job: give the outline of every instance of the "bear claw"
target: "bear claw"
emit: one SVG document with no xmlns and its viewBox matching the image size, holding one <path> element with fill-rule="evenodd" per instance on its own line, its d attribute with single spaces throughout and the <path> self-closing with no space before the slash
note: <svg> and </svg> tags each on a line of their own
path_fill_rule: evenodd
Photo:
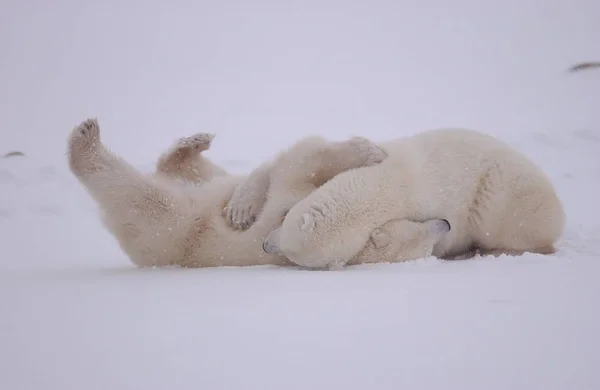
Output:
<svg viewBox="0 0 600 390">
<path fill-rule="evenodd" d="M 200 152 L 205 151 L 209 149 L 216 134 L 208 133 L 199 133 L 192 136 L 188 137 L 181 138 L 175 142 L 175 148 L 180 150 L 185 149 L 189 149 Z"/>
<path fill-rule="evenodd" d="M 99 142 L 100 134 L 99 124 L 97 118 L 88 118 L 73 129 L 69 141 L 69 148 L 72 154 L 78 151 L 90 150 L 95 148 Z"/>
</svg>

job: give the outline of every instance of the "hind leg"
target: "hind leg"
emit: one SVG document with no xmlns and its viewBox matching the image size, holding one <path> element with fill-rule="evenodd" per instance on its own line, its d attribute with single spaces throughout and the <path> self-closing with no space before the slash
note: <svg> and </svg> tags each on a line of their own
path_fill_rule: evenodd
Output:
<svg viewBox="0 0 600 390">
<path fill-rule="evenodd" d="M 502 227 L 493 234 L 480 239 L 479 249 L 482 256 L 489 255 L 497 257 L 501 255 L 519 256 L 527 252 L 547 255 L 555 253 L 555 243 L 560 237 L 562 233 L 563 221 L 562 210 L 555 212 L 546 209 L 542 206 L 538 208 L 525 210 L 521 217 L 515 216 L 505 216 L 502 221 Z"/>
<path fill-rule="evenodd" d="M 88 119 L 73 129 L 68 142 L 68 158 L 70 169 L 91 195 L 102 211 L 105 225 L 117 240 L 133 262 L 139 266 L 148 266 L 172 264 L 179 256 L 182 237 L 182 228 L 187 225 L 188 219 L 192 218 L 186 199 L 166 184 L 142 173 L 107 149 L 101 142 L 99 125 L 96 119 Z"/>
<path fill-rule="evenodd" d="M 207 133 L 199 133 L 195 135 L 178 139 L 171 148 L 164 152 L 159 158 L 156 165 L 156 172 L 158 176 L 174 179 L 179 179 L 196 183 L 202 183 L 208 181 L 217 176 L 222 176 L 227 175 L 226 171 L 209 160 L 202 153 L 210 148 L 215 135 Z"/>
<path fill-rule="evenodd" d="M 254 223 L 269 198 L 270 201 L 285 202 L 290 209 L 296 202 L 338 174 L 350 169 L 373 165 L 385 160 L 386 154 L 368 139 L 361 137 L 353 137 L 349 140 L 338 142 L 331 142 L 319 137 L 307 137 L 280 154 L 273 160 L 262 165 L 251 173 L 245 181 L 237 186 L 228 204 L 225 217 L 228 224 L 235 229 L 246 229 Z"/>
<path fill-rule="evenodd" d="M 503 169 L 502 181 L 489 182 L 486 199 L 478 204 L 476 215 L 480 217 L 478 226 L 473 233 L 474 243 L 480 250 L 482 255 L 489 255 L 498 256 L 503 254 L 517 256 L 527 252 L 543 254 L 551 254 L 555 252 L 554 244 L 562 234 L 565 222 L 565 214 L 561 203 L 550 182 L 541 171 L 523 163 L 516 166 L 506 163 Z"/>
</svg>

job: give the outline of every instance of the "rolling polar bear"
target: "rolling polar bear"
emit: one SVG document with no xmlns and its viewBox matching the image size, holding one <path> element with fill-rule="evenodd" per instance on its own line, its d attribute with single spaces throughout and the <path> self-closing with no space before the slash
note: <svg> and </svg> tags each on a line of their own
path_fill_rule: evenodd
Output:
<svg viewBox="0 0 600 390">
<path fill-rule="evenodd" d="M 488 135 L 476 131 L 457 129 L 428 130 L 413 136 L 378 144 L 389 156 L 380 164 L 342 172 L 292 207 L 279 227 L 273 230 L 263 244 L 265 252 L 281 254 L 298 265 L 314 268 L 336 268 L 363 261 L 364 256 L 371 256 L 370 251 L 365 252 L 373 243 L 373 232 L 378 232 L 378 247 L 385 252 L 380 258 L 384 261 L 406 260 L 404 242 L 394 240 L 401 235 L 403 220 L 424 221 L 433 218 L 445 218 L 453 228 L 434 243 L 432 254 L 439 258 L 465 258 L 475 250 L 491 255 L 533 253 L 549 254 L 555 252 L 554 245 L 562 234 L 565 222 L 563 207 L 549 179 L 533 162 L 506 144 Z M 233 197 L 230 207 L 238 218 L 227 222 L 234 228 L 241 229 L 250 225 L 255 213 L 248 211 L 257 208 L 250 200 L 254 191 L 261 193 L 264 189 L 256 189 L 258 181 L 248 180 L 240 186 L 239 195 Z"/>
<path fill-rule="evenodd" d="M 264 197 L 260 215 L 250 227 L 241 232 L 230 228 L 231 208 L 225 207 L 231 199 L 247 199 L 243 176 L 232 176 L 202 155 L 210 146 L 214 135 L 202 134 L 180 139 L 158 159 L 155 173 L 151 175 L 141 173 L 102 144 L 97 119 L 88 119 L 73 129 L 68 140 L 68 160 L 70 169 L 100 207 L 104 224 L 134 264 L 141 267 L 175 265 L 189 267 L 259 265 L 266 264 L 284 265 L 290 264 L 284 256 L 264 251 L 262 245 L 269 233 L 280 224 L 287 211 L 299 201 L 340 172 L 380 164 L 387 156 L 382 150 L 365 138 L 356 137 L 340 142 L 330 142 L 320 137 L 306 137 L 258 168 L 256 185 L 269 187 L 261 193 Z M 373 238 L 363 249 L 366 258 L 376 259 L 386 251 L 378 243 L 389 234 L 396 234 L 395 242 L 402 243 L 402 257 L 417 258 L 430 254 L 434 244 L 450 230 L 449 222 L 437 219 L 425 221 L 402 220 L 373 229 Z"/>
</svg>

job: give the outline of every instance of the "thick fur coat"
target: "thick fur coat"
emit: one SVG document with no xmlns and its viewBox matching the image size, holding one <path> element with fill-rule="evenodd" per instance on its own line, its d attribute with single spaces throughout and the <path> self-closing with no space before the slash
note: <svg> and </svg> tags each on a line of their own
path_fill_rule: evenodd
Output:
<svg viewBox="0 0 600 390">
<path fill-rule="evenodd" d="M 232 176 L 200 154 L 209 148 L 213 135 L 201 134 L 179 140 L 159 158 L 155 175 L 146 175 L 109 150 L 101 141 L 99 125 L 97 119 L 88 119 L 73 129 L 68 140 L 68 160 L 70 169 L 100 207 L 104 224 L 133 263 L 141 267 L 176 265 L 190 267 L 286 264 L 285 256 L 263 251 L 263 243 L 270 232 L 279 225 L 286 212 L 298 202 L 331 178 L 343 171 L 379 164 L 387 155 L 378 147 L 365 138 L 356 137 L 340 142 L 331 142 L 319 137 L 308 137 L 299 141 L 253 172 L 246 182 L 243 176 Z M 234 229 L 230 226 L 242 219 L 250 220 L 244 231 Z M 234 201 L 245 200 L 244 209 L 227 207 L 233 196 Z M 252 188 L 259 188 L 259 196 L 253 196 Z M 260 210 L 253 210 L 253 204 L 259 204 Z M 261 215 L 254 221 L 257 211 Z"/>
<path fill-rule="evenodd" d="M 455 129 L 444 129 L 427 131 L 413 136 L 378 144 L 389 155 L 382 163 L 341 173 L 299 202 L 287 214 L 280 228 L 275 229 L 264 244 L 273 253 L 280 253 L 298 265 L 309 267 L 338 267 L 350 263 L 363 262 L 373 254 L 365 250 L 374 245 L 372 232 L 391 223 L 391 228 L 401 220 L 423 221 L 443 218 L 450 222 L 451 230 L 436 241 L 431 253 L 437 257 L 448 258 L 465 255 L 474 250 L 492 254 L 553 253 L 555 243 L 563 232 L 565 217 L 562 205 L 550 180 L 539 167 L 522 154 L 494 137 L 475 131 Z M 386 261 L 394 261 L 394 251 L 401 255 L 396 261 L 404 259 L 402 245 L 396 245 L 396 249 L 388 252 Z"/>
</svg>

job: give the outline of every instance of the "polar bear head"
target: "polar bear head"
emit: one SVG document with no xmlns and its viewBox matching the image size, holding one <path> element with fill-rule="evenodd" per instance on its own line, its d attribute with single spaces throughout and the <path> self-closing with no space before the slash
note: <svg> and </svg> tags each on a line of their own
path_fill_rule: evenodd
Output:
<svg viewBox="0 0 600 390">
<path fill-rule="evenodd" d="M 451 228 L 450 223 L 444 219 L 433 219 L 420 222 L 403 219 L 394 219 L 373 230 L 363 250 L 349 263 L 397 262 L 417 259 L 431 255 L 434 246 Z M 281 226 L 271 232 L 263 243 L 263 250 L 267 253 L 283 255 L 280 245 Z"/>
</svg>

